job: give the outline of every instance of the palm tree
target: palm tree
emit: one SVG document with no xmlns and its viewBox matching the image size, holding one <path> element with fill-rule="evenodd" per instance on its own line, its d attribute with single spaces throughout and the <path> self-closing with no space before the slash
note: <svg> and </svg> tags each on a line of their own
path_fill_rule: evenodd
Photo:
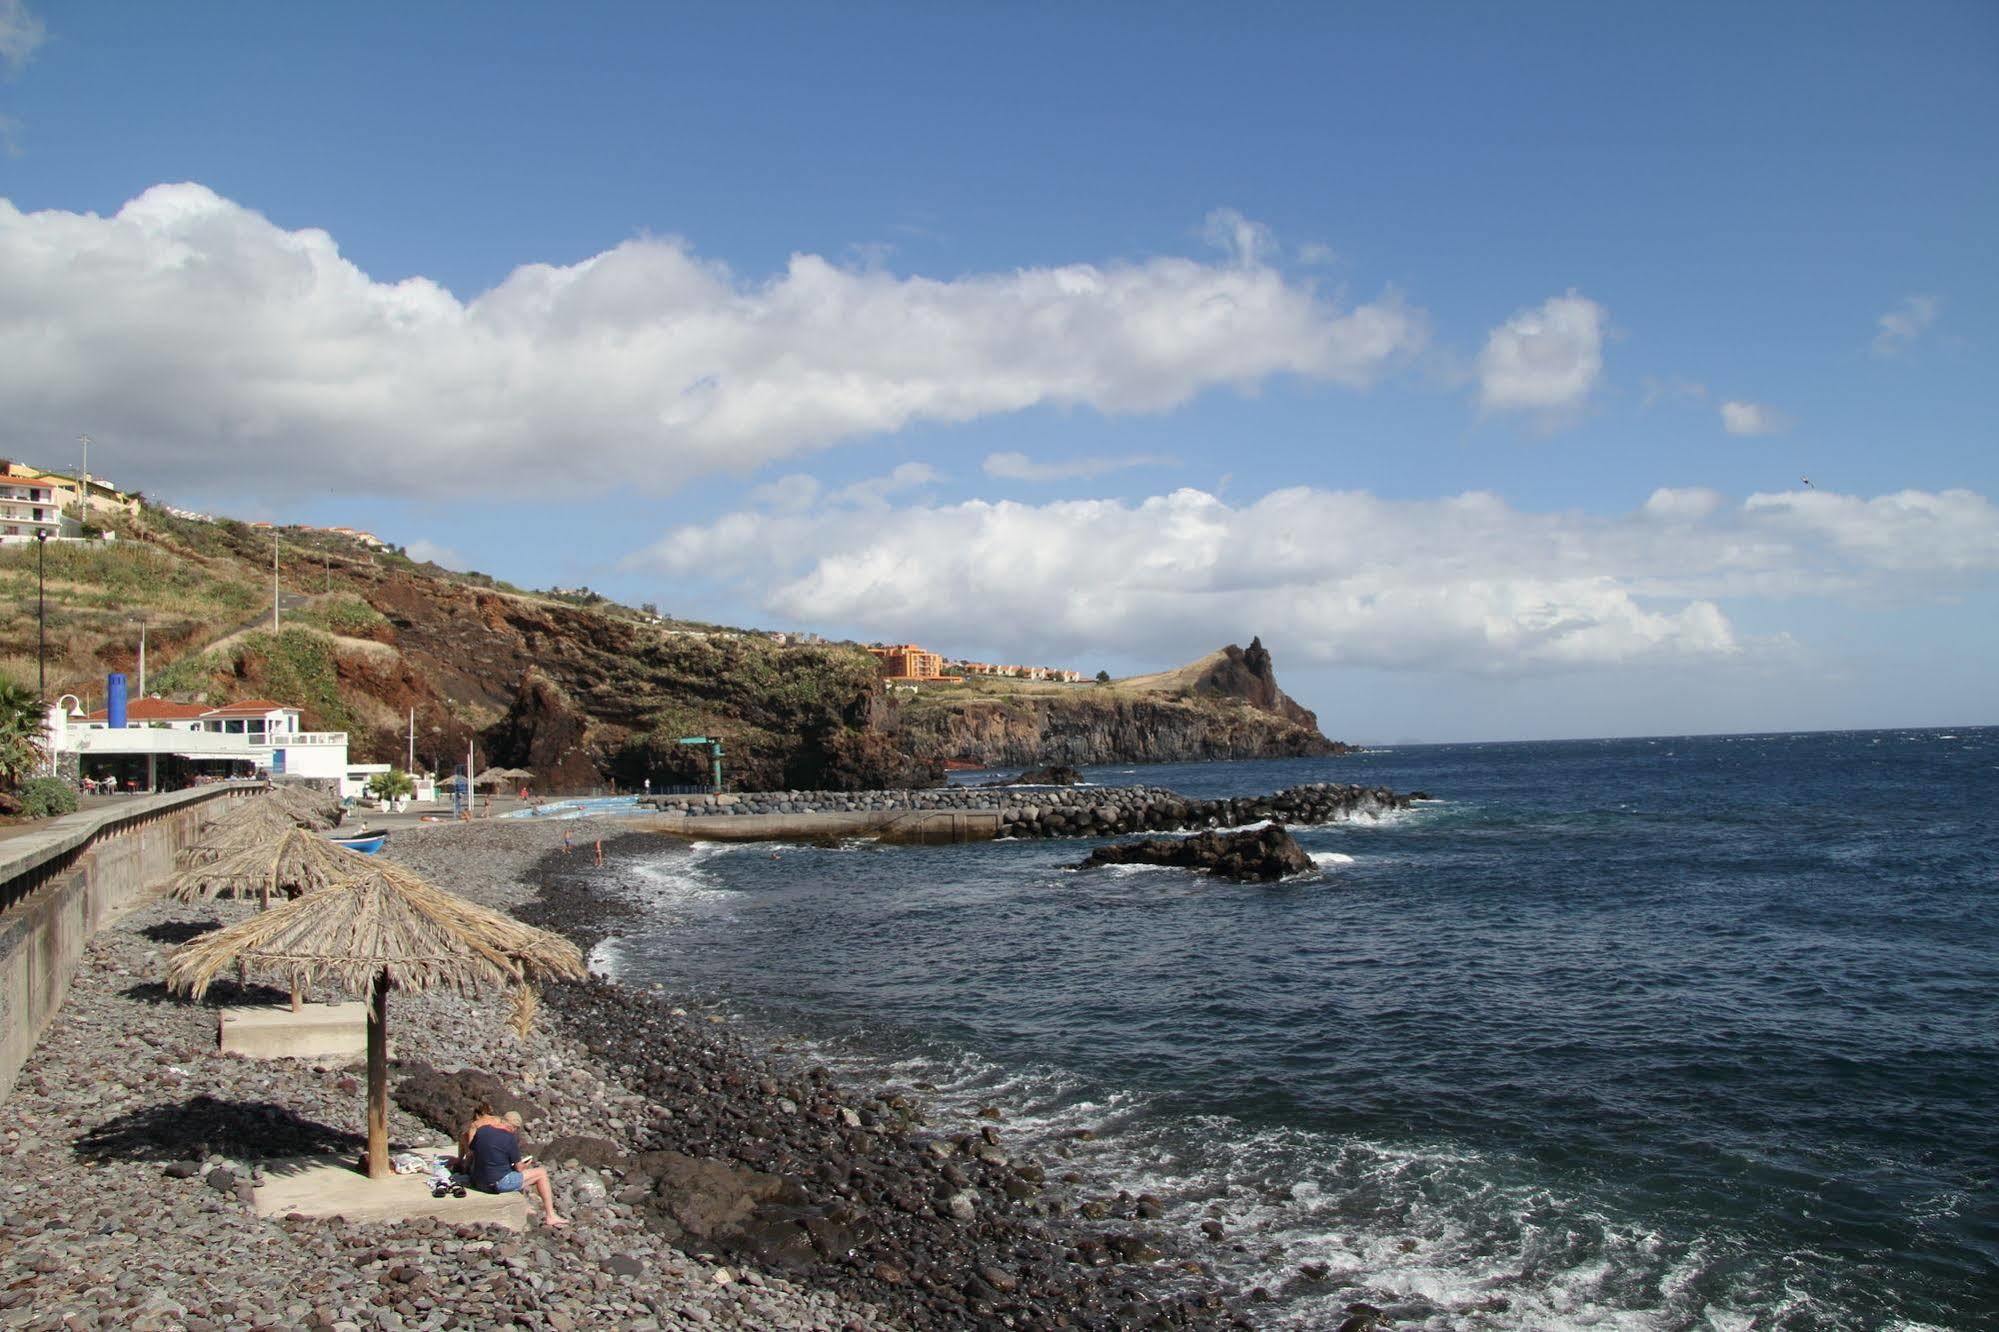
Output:
<svg viewBox="0 0 1999 1332">
<path fill-rule="evenodd" d="M 37 773 L 44 761 L 43 737 L 44 715 L 42 706 L 34 693 L 11 681 L 0 681 L 0 786 L 11 788 Z"/>
<path fill-rule="evenodd" d="M 401 770 L 393 769 L 375 774 L 368 780 L 368 791 L 386 805 L 413 795 L 415 788 L 414 780 L 408 773 Z"/>
</svg>

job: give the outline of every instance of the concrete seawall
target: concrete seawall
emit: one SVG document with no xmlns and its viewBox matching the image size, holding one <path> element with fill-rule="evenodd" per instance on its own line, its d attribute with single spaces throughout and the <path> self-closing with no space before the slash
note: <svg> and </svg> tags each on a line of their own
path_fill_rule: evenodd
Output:
<svg viewBox="0 0 1999 1332">
<path fill-rule="evenodd" d="M 1001 834 L 1001 815 L 996 811 L 952 810 L 906 810 L 869 812 L 842 811 L 765 814 L 690 816 L 664 815 L 633 820 L 634 828 L 709 841 L 811 841 L 846 838 L 870 838 L 894 843 L 937 845 L 993 840 Z"/>
<path fill-rule="evenodd" d="M 121 800 L 111 807 L 64 816 L 0 843 L 0 1100 L 11 1092 L 20 1069 L 63 1000 L 83 950 L 101 924 L 152 892 L 174 872 L 176 851 L 192 842 L 206 803 L 260 789 L 254 782 L 211 786 L 164 795 Z"/>
</svg>

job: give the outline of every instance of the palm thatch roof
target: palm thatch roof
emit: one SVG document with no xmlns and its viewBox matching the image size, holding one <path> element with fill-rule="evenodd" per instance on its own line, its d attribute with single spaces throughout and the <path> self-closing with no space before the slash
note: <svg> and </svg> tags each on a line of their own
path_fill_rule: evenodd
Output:
<svg viewBox="0 0 1999 1332">
<path fill-rule="evenodd" d="M 240 962 L 298 991 L 325 980 L 361 995 L 384 969 L 396 986 L 414 991 L 440 987 L 476 994 L 483 987 L 580 978 L 588 974 L 580 951 L 566 940 L 437 888 L 405 868 L 369 859 L 358 874 L 180 947 L 171 957 L 166 978 L 168 988 L 200 997 L 214 979 Z"/>
<path fill-rule="evenodd" d="M 531 783 L 534 778 L 532 772 L 524 769 L 497 767 L 490 767 L 478 774 L 474 779 L 474 785 L 478 787 L 501 787 L 516 786 L 522 783 Z"/>
<path fill-rule="evenodd" d="M 577 979 L 587 974 L 581 952 L 566 940 L 440 890 L 403 867 L 370 858 L 358 875 L 181 946 L 168 961 L 167 988 L 200 997 L 223 970 L 240 966 L 275 976 L 297 994 L 321 979 L 367 996 L 367 1173 L 381 1179 L 391 1173 L 388 1132 L 387 997 L 392 985 L 414 990 L 445 987 L 475 994 L 485 983 L 530 986 L 549 979 Z"/>
<path fill-rule="evenodd" d="M 181 852 L 182 863 L 190 865 L 211 862 L 230 853 L 274 841 L 300 826 L 300 821 L 269 797 L 252 797 L 232 801 L 224 816 L 201 832 L 197 842 Z"/>
<path fill-rule="evenodd" d="M 331 844 L 319 833 L 295 827 L 273 838 L 266 838 L 182 871 L 167 882 L 168 893 L 182 903 L 217 896 L 255 896 L 265 901 L 277 896 L 293 897 L 330 887 L 368 868 L 366 861 L 354 852 Z"/>
<path fill-rule="evenodd" d="M 328 792 L 296 782 L 277 781 L 272 784 L 269 797 L 304 825 L 320 828 L 330 828 L 339 822 L 341 807 L 338 797 Z"/>
</svg>

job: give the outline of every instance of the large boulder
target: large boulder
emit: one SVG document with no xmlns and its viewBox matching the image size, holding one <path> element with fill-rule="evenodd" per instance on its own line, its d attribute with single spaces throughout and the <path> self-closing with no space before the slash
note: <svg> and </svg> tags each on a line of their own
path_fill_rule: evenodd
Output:
<svg viewBox="0 0 1999 1332">
<path fill-rule="evenodd" d="M 397 1105 L 454 1140 L 470 1122 L 479 1103 L 489 1104 L 497 1114 L 518 1113 L 529 1127 L 543 1116 L 539 1105 L 514 1093 L 502 1079 L 481 1069 L 469 1068 L 446 1072 L 421 1061 L 410 1061 L 399 1066 L 402 1076 L 393 1090 Z"/>
<path fill-rule="evenodd" d="M 1270 881 L 1311 870 L 1314 863 L 1282 825 L 1274 823 L 1262 828 L 1230 833 L 1209 831 L 1182 838 L 1160 838 L 1108 845 L 1097 849 L 1076 868 L 1089 869 L 1104 865 L 1141 864 L 1183 867 L 1204 871 L 1215 876 L 1239 880 Z"/>
</svg>

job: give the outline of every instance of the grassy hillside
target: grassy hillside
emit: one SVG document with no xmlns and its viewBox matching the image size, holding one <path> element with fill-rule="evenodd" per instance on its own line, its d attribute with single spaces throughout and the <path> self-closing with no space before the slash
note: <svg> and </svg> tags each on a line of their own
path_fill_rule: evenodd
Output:
<svg viewBox="0 0 1999 1332">
<path fill-rule="evenodd" d="M 46 551 L 49 690 L 101 704 L 106 671 L 135 672 L 141 620 L 148 636 L 148 692 L 189 702 L 274 697 L 301 705 L 307 728 L 348 731 L 355 761 L 405 761 L 413 724 L 418 765 L 447 767 L 475 745 L 479 763 L 530 768 L 550 791 L 704 781 L 705 759 L 680 739 L 698 734 L 723 740 L 731 784 L 756 788 L 921 784 L 936 777 L 946 756 L 996 761 L 1111 761 L 1310 752 L 1324 737 L 1217 692 L 1210 659 L 1179 671 L 1096 686 L 981 679 L 918 690 L 883 686 L 873 657 L 853 644 L 782 646 L 757 633 L 669 620 L 589 594 L 528 592 L 477 573 L 455 573 L 335 534 L 288 528 L 276 532 L 281 629 L 271 631 L 273 531 L 232 522 L 196 523 L 149 508 L 116 526 L 116 542 L 52 544 Z M 35 680 L 35 548 L 0 550 L 0 673 L 32 688 Z"/>
</svg>

